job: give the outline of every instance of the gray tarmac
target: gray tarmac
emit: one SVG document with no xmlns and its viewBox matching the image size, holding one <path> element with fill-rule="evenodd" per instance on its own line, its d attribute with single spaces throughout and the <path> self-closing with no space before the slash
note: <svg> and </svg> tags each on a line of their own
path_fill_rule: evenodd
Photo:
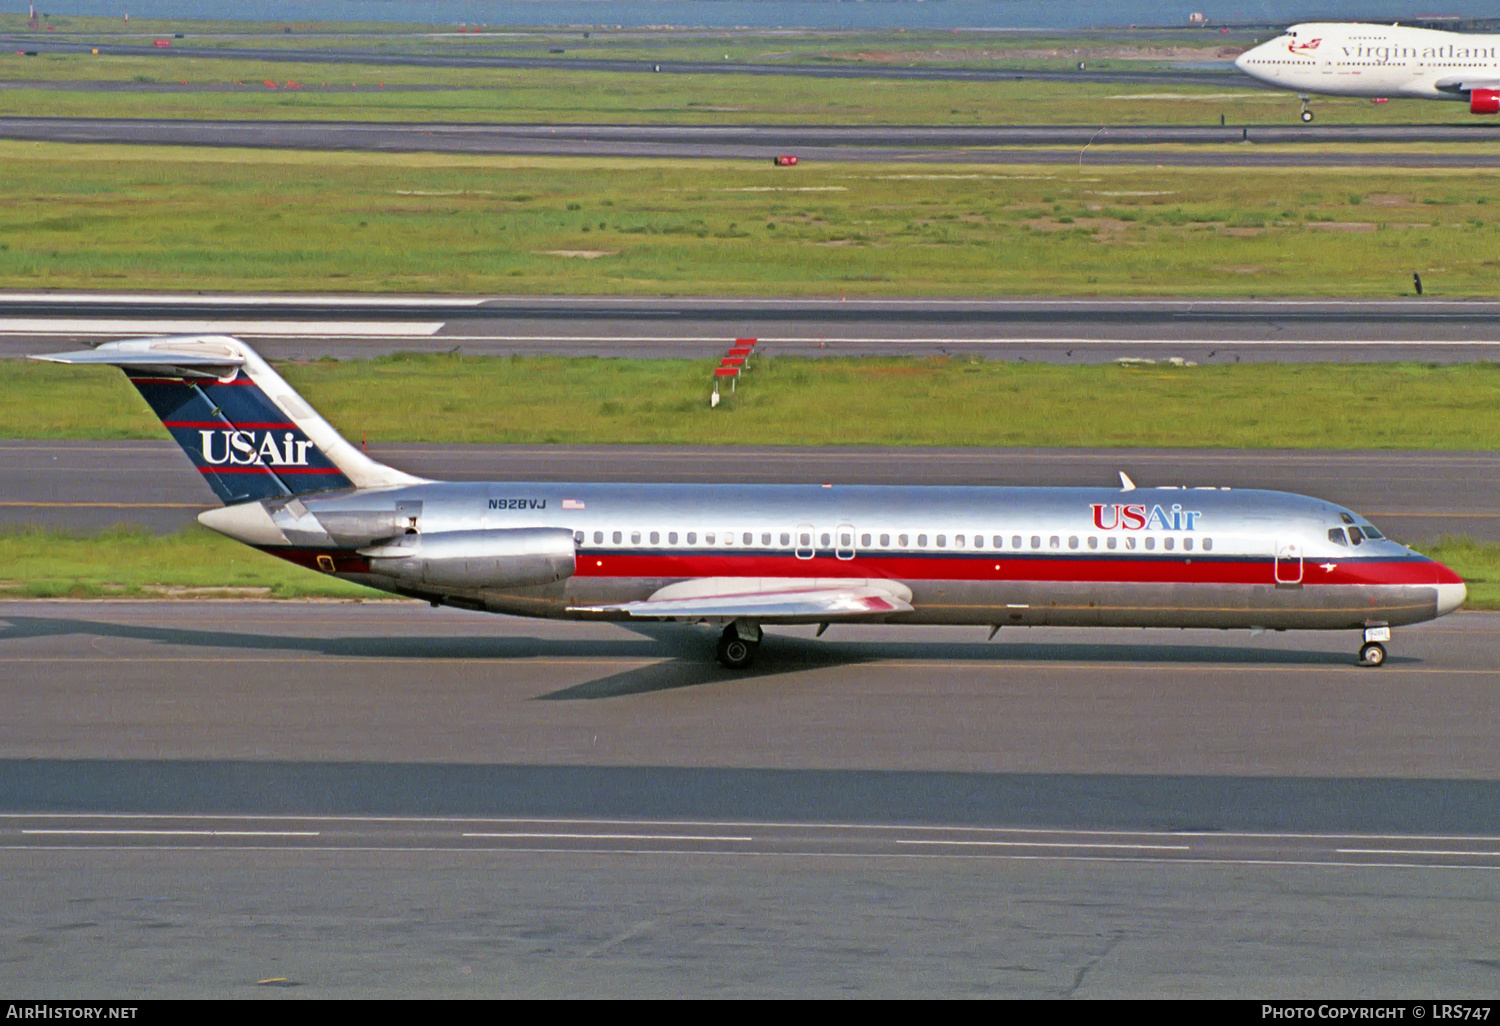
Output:
<svg viewBox="0 0 1500 1026">
<path fill-rule="evenodd" d="M 1319 127 L 1123 126 L 1076 127 L 1000 126 L 947 128 L 932 126 L 769 126 L 575 125 L 254 121 L 0 116 L 0 138 L 71 143 L 176 145 L 375 152 L 411 152 L 672 159 L 767 160 L 792 152 L 801 160 L 984 164 L 1151 165 L 1156 166 L 1490 168 L 1500 166 L 1500 151 L 1384 152 L 1361 148 L 1371 143 L 1493 143 L 1492 125 L 1348 125 Z M 1271 143 L 1278 149 L 1256 149 Z"/>
<path fill-rule="evenodd" d="M 1202 364 L 1252 362 L 1472 362 L 1500 357 L 1500 303 L 1487 300 L 1448 300 L 1428 296 L 1370 300 L 1046 299 L 868 300 L 767 298 L 252 295 L 13 293 L 0 294 L 0 358 L 63 351 L 131 335 L 214 332 L 241 335 L 274 359 L 358 358 L 407 351 L 500 355 L 535 353 L 662 358 L 716 358 L 734 337 L 758 337 L 762 351 L 774 356 L 943 355 L 1022 361 L 1097 363 L 1126 359 L 1183 360 Z M 1406 278 L 1392 281 L 1392 292 L 1411 289 Z"/>
<path fill-rule="evenodd" d="M 1496 986 L 1500 789 L 1492 695 L 1500 673 L 1500 616 L 1467 613 L 1399 632 L 1386 667 L 1359 670 L 1343 635 L 1029 629 L 984 643 L 982 631 L 872 627 L 773 631 L 752 674 L 732 675 L 707 660 L 712 638 L 698 631 L 522 621 L 400 603 L 110 603 L 0 602 L 0 859 L 11 895 L 0 923 L 0 987 L 19 998 L 79 996 L 934 996 L 1489 997 Z"/>
<path fill-rule="evenodd" d="M 592 481 L 931 484 L 1113 486 L 1123 469 L 1139 484 L 1206 485 L 1269 489 L 1311 494 L 1361 511 L 1395 538 L 1418 545 L 1450 534 L 1500 542 L 1500 514 L 1494 510 L 1495 481 L 1500 480 L 1500 456 L 1493 452 L 1230 450 L 947 449 L 855 447 L 446 446 L 376 444 L 367 450 L 376 458 L 418 475 L 450 480 L 561 480 Z M 0 527 L 27 524 L 84 532 L 124 522 L 168 533 L 191 523 L 198 512 L 219 504 L 180 451 L 171 441 L 14 441 L 0 441 Z"/>
</svg>

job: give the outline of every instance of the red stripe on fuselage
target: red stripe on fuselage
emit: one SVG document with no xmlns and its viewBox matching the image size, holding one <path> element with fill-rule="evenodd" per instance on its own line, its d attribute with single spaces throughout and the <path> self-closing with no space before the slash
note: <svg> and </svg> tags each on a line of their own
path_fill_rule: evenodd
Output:
<svg viewBox="0 0 1500 1026">
<path fill-rule="evenodd" d="M 578 554 L 576 576 L 604 578 L 772 577 L 787 578 L 867 578 L 901 580 L 1033 581 L 1118 583 L 1275 584 L 1275 564 L 1271 558 L 1133 557 L 1106 559 L 1085 556 L 1069 557 L 968 556 L 964 557 L 862 556 L 847 560 L 821 556 L 804 561 L 792 555 L 707 553 L 630 553 L 615 551 L 583 551 Z M 1334 570 L 1310 562 L 1304 565 L 1301 582 L 1308 585 L 1428 585 L 1459 582 L 1459 578 L 1442 565 L 1419 557 L 1413 559 L 1332 561 Z M 1283 566 L 1282 578 L 1295 576 L 1295 570 Z"/>
</svg>

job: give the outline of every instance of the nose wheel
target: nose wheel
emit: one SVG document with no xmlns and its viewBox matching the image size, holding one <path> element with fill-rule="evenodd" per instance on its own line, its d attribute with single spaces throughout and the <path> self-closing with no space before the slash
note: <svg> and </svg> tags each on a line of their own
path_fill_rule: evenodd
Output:
<svg viewBox="0 0 1500 1026">
<path fill-rule="evenodd" d="M 1378 667 L 1384 663 L 1387 655 L 1385 647 L 1380 642 L 1367 642 L 1360 648 L 1360 665 L 1368 667 Z"/>
</svg>

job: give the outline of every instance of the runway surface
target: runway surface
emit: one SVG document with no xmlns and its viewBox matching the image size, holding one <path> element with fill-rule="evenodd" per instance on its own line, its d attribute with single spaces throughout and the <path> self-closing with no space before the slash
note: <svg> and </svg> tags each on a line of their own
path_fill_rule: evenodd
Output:
<svg viewBox="0 0 1500 1026">
<path fill-rule="evenodd" d="M 273 359 L 353 358 L 402 351 L 457 352 L 474 355 L 525 353 L 643 357 L 717 358 L 734 337 L 758 337 L 763 351 L 781 355 L 966 355 L 992 359 L 1095 363 L 1127 358 L 1192 360 L 1199 363 L 1416 360 L 1448 363 L 1495 359 L 1500 353 L 1500 301 L 1413 298 L 1381 300 L 1029 299 L 855 299 L 823 298 L 219 295 L 10 292 L 0 295 L 0 358 L 61 351 L 110 339 L 153 334 L 224 333 L 243 336 Z"/>
<path fill-rule="evenodd" d="M 1493 452 L 1146 450 L 847 448 L 843 447 L 449 446 L 412 444 L 370 446 L 373 457 L 418 475 L 450 480 L 525 480 L 923 484 L 1112 486 L 1123 469 L 1139 484 L 1204 485 L 1265 488 L 1311 494 L 1361 511 L 1392 536 L 1415 545 L 1455 533 L 1500 542 L 1500 514 L 1494 510 L 1494 482 L 1500 478 L 1500 456 Z M 148 442 L 0 441 L 0 527 L 32 524 L 87 532 L 121 522 L 165 532 L 177 530 L 217 502 L 178 448 L 166 439 Z"/>
<path fill-rule="evenodd" d="M 1495 143 L 1493 126 L 1392 125 L 1388 126 L 1256 127 L 1089 126 L 1056 128 L 1033 126 L 950 128 L 899 125 L 858 127 L 465 124 L 20 117 L 0 117 L 0 138 L 73 143 L 213 146 L 287 149 L 683 159 L 764 160 L 792 152 L 801 160 L 936 163 L 1286 167 L 1387 167 L 1486 168 L 1500 166 L 1500 150 L 1454 152 L 1373 152 L 1360 147 L 1370 143 Z M 1276 143 L 1279 149 L 1255 148 Z"/>
<path fill-rule="evenodd" d="M 298 996 L 553 995 L 853 995 L 1486 997 L 1497 979 L 1492 924 L 1500 897 L 1500 766 L 1491 699 L 1500 674 L 1500 616 L 1469 613 L 1399 632 L 1385 668 L 1357 669 L 1345 636 L 1030 629 L 984 644 L 982 631 L 867 627 L 772 632 L 754 672 L 736 676 L 708 661 L 708 634 L 520 621 L 397 603 L 349 604 L 0 602 L 0 864 L 13 893 L 0 927 L 0 984 L 17 996 L 237 996 L 287 989 Z"/>
</svg>

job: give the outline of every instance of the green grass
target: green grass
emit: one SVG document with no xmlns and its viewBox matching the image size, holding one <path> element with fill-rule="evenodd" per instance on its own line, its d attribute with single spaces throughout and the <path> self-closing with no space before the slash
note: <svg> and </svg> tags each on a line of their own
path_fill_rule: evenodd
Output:
<svg viewBox="0 0 1500 1026">
<path fill-rule="evenodd" d="M 142 529 L 122 526 L 95 534 L 77 534 L 33 528 L 0 530 L 0 598 L 186 597 L 357 598 L 382 597 L 380 593 L 307 570 L 232 541 L 195 524 L 169 536 L 158 536 Z"/>
<path fill-rule="evenodd" d="M 493 358 L 409 354 L 362 361 L 281 365 L 286 378 L 348 438 L 373 442 L 731 444 L 960 446 L 1214 446 L 1232 448 L 1495 449 L 1500 441 L 1500 364 L 1428 365 L 1245 364 L 1196 367 L 1016 364 L 965 358 L 774 358 L 761 355 L 737 392 L 715 411 L 708 408 L 711 364 L 699 361 L 532 357 Z M 114 370 L 0 360 L 0 438 L 161 438 L 164 429 Z"/>
<path fill-rule="evenodd" d="M 525 294 L 892 295 L 1297 295 L 1384 296 L 1410 294 L 1412 271 L 1420 271 L 1429 296 L 1492 295 L 1500 260 L 1500 228 L 1491 194 L 1469 172 L 1436 170 L 1113 168 L 847 164 L 778 169 L 765 162 L 560 159 L 87 146 L 2 142 L 7 187 L 0 195 L 0 287 Z"/>
</svg>

